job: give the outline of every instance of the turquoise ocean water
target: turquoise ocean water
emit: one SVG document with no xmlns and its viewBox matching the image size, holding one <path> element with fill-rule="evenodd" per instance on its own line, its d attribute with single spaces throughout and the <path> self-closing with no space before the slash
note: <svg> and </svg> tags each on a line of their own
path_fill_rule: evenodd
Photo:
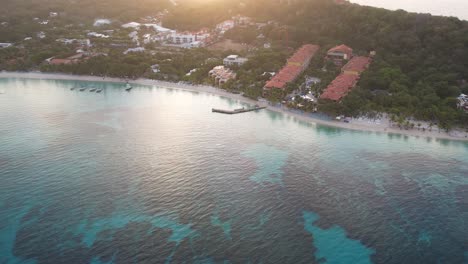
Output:
<svg viewBox="0 0 468 264">
<path fill-rule="evenodd" d="M 211 113 L 211 108 L 239 108 L 242 103 L 213 95 L 154 87 L 137 86 L 128 94 L 122 84 L 43 80 L 0 79 L 0 135 L 0 263 L 302 263 L 468 263 L 468 143 L 344 130 L 302 123 L 289 116 L 268 111 L 262 111 L 230 116 Z M 103 88 L 102 94 L 69 90 L 83 85 Z"/>
</svg>

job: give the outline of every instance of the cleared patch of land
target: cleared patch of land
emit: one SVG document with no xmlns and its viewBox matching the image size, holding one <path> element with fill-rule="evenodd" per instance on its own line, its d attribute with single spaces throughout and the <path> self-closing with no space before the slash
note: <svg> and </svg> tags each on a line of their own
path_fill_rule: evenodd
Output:
<svg viewBox="0 0 468 264">
<path fill-rule="evenodd" d="M 243 51 L 248 49 L 252 47 L 249 45 L 235 42 L 229 39 L 225 39 L 225 40 L 212 44 L 209 46 L 207 46 L 207 49 L 212 50 L 218 50 L 225 51 L 229 50 L 238 51 Z"/>
</svg>

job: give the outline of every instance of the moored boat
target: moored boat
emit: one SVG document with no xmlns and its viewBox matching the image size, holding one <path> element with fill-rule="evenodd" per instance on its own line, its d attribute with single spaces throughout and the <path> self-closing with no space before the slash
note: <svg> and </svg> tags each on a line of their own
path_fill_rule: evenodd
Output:
<svg viewBox="0 0 468 264">
<path fill-rule="evenodd" d="M 133 87 L 127 82 L 125 90 L 128 91 L 130 91 Z"/>
</svg>

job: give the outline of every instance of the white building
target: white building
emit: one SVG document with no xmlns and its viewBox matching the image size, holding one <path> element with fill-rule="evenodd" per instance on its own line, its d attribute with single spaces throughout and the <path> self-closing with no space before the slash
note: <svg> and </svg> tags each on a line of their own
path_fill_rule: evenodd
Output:
<svg viewBox="0 0 468 264">
<path fill-rule="evenodd" d="M 96 19 L 93 25 L 94 26 L 96 27 L 106 25 L 111 24 L 111 21 L 108 19 Z"/>
<path fill-rule="evenodd" d="M 468 111 L 468 95 L 462 94 L 456 99 L 458 99 L 457 106 L 462 109 L 466 111 Z"/>
<path fill-rule="evenodd" d="M 0 43 L 0 48 L 7 48 L 13 46 L 13 44 L 11 43 Z"/>
<path fill-rule="evenodd" d="M 61 39 L 56 39 L 57 42 L 60 42 L 67 45 L 74 44 L 78 44 L 84 46 L 91 46 L 91 41 L 88 39 L 73 39 L 59 38 Z"/>
<path fill-rule="evenodd" d="M 223 34 L 227 31 L 235 27 L 235 21 L 231 20 L 226 20 L 216 25 L 216 30 L 217 30 L 222 34 Z"/>
<path fill-rule="evenodd" d="M 229 80 L 234 79 L 236 78 L 236 74 L 231 70 L 221 65 L 220 66 L 216 66 L 211 70 L 209 72 L 209 76 L 215 80 L 215 84 L 217 85 L 221 85 L 225 83 Z"/>
<path fill-rule="evenodd" d="M 146 23 L 148 24 L 143 24 L 147 27 L 151 27 L 157 32 L 175 32 L 175 31 L 168 28 L 165 28 L 161 26 L 158 24 L 150 23 Z"/>
<path fill-rule="evenodd" d="M 160 69 L 159 64 L 155 64 L 151 66 L 151 69 L 153 73 L 159 73 L 160 71 Z"/>
<path fill-rule="evenodd" d="M 130 33 L 129 33 L 128 37 L 129 35 L 129 37 L 132 41 L 133 42 L 137 43 L 138 47 L 140 45 L 139 42 L 139 40 L 138 31 L 134 31 Z"/>
<path fill-rule="evenodd" d="M 43 39 L 47 36 L 46 35 L 45 32 L 41 31 L 42 32 L 39 32 L 36 34 L 38 38 Z"/>
<path fill-rule="evenodd" d="M 230 55 L 223 59 L 223 64 L 226 66 L 240 66 L 244 64 L 244 63 L 248 61 L 248 59 L 246 58 L 241 57 L 238 55 Z"/>
<path fill-rule="evenodd" d="M 122 25 L 123 28 L 130 28 L 139 29 L 141 25 L 141 24 L 136 22 L 132 22 Z"/>
<path fill-rule="evenodd" d="M 201 41 L 209 37 L 210 35 L 209 33 L 202 31 L 204 32 L 180 32 L 182 33 L 175 32 L 171 34 L 169 38 L 170 42 L 177 44 L 191 43 L 194 42 Z"/>
<path fill-rule="evenodd" d="M 109 38 L 110 36 L 103 34 L 95 32 L 90 32 L 86 35 L 90 37 L 105 38 Z"/>
<path fill-rule="evenodd" d="M 131 52 L 144 52 L 145 50 L 146 49 L 142 47 L 139 47 L 135 48 L 130 48 L 123 52 L 123 54 L 127 54 Z"/>
</svg>

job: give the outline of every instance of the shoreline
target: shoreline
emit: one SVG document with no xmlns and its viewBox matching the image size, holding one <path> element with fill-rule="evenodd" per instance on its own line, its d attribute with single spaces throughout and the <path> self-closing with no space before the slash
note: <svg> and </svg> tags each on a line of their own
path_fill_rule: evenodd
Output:
<svg viewBox="0 0 468 264">
<path fill-rule="evenodd" d="M 448 132 L 440 131 L 436 128 L 432 131 L 424 131 L 416 129 L 404 130 L 390 126 L 388 119 L 385 118 L 376 122 L 368 119 L 354 119 L 349 123 L 321 119 L 311 116 L 310 113 L 300 113 L 297 111 L 260 102 L 247 98 L 239 94 L 233 94 L 216 87 L 204 85 L 190 85 L 157 80 L 145 79 L 137 79 L 135 80 L 129 80 L 129 83 L 148 86 L 159 86 L 167 88 L 196 92 L 203 92 L 240 101 L 248 104 L 265 106 L 268 110 L 287 115 L 295 118 L 300 121 L 313 124 L 357 131 L 392 134 L 397 134 L 405 136 L 412 136 L 418 138 L 430 138 L 461 141 L 468 141 L 468 133 L 456 130 Z M 100 82 L 121 83 L 126 79 L 109 77 L 104 78 L 95 76 L 75 75 L 56 73 L 26 72 L 0 72 L 0 78 L 46 79 L 49 80 L 66 80 L 87 81 Z"/>
</svg>

